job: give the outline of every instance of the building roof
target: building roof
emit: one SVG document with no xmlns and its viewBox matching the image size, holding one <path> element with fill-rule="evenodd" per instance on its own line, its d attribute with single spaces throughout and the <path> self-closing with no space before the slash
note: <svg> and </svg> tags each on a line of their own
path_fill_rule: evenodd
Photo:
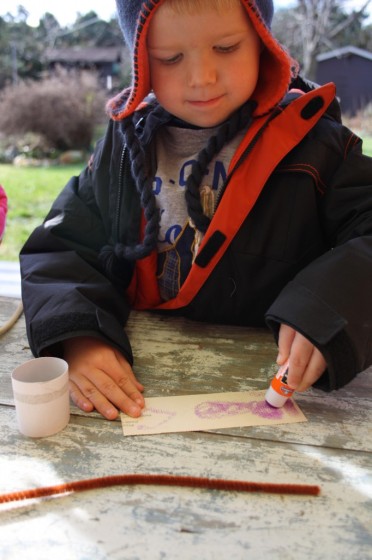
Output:
<svg viewBox="0 0 372 560">
<path fill-rule="evenodd" d="M 320 54 L 315 58 L 319 62 L 327 60 L 334 58 L 342 58 L 349 55 L 353 55 L 368 59 L 368 60 L 372 60 L 372 52 L 352 46 L 346 46 L 324 53 Z"/>
<path fill-rule="evenodd" d="M 122 55 L 122 47 L 74 47 L 72 48 L 54 48 L 46 49 L 45 54 L 45 58 L 48 62 L 73 63 L 107 63 L 120 62 Z"/>
</svg>

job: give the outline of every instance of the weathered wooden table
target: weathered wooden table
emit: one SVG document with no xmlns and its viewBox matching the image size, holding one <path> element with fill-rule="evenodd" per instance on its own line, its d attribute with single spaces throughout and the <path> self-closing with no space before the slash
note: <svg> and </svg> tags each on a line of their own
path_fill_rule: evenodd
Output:
<svg viewBox="0 0 372 560">
<path fill-rule="evenodd" d="M 73 408 L 69 426 L 56 436 L 33 440 L 18 434 L 9 375 L 13 368 L 30 357 L 23 316 L 9 333 L 0 338 L 0 494 L 87 478 L 129 473 L 171 474 L 270 482 L 319 484 L 322 492 L 318 497 L 232 492 L 171 487 L 140 486 L 103 489 L 0 506 L 0 555 L 2 560 L 30 558 L 59 560 L 108 559 L 154 560 L 167 559 L 308 559 L 366 560 L 372 558 L 372 369 L 364 372 L 343 390 L 328 394 L 313 389 L 295 398 L 309 421 L 305 423 L 123 438 L 120 421 L 108 422 L 94 413 L 87 415 Z M 128 328 L 135 352 L 137 377 L 146 385 L 146 396 L 156 396 L 265 389 L 275 370 L 276 348 L 268 331 L 193 323 L 186 320 L 138 313 L 132 315 Z M 0 297 L 0 325 L 17 306 L 17 300 Z"/>
</svg>

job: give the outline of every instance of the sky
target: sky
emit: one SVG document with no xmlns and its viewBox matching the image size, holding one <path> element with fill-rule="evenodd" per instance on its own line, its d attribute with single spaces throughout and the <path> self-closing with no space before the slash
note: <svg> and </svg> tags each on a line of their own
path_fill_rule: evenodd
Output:
<svg viewBox="0 0 372 560">
<path fill-rule="evenodd" d="M 2 0 L 0 7 L 0 16 L 4 16 L 8 12 L 15 16 L 17 13 L 17 6 L 22 5 L 29 13 L 28 24 L 37 26 L 42 15 L 48 12 L 53 14 L 61 26 L 65 26 L 75 22 L 78 14 L 84 15 L 90 11 L 95 11 L 99 17 L 105 20 L 109 20 L 115 13 L 115 0 L 80 0 L 77 2 L 74 0 Z M 274 4 L 276 8 L 283 7 L 287 7 L 294 3 L 293 0 L 274 0 Z M 345 5 L 355 9 L 363 4 L 366 0 L 346 0 Z M 372 4 L 370 11 L 372 14 Z"/>
</svg>

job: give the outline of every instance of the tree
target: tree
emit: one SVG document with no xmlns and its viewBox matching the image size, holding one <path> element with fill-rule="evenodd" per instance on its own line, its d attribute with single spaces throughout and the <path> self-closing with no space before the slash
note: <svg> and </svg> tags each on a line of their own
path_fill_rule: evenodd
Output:
<svg viewBox="0 0 372 560">
<path fill-rule="evenodd" d="M 372 52 L 372 25 L 369 25 L 362 29 L 362 32 L 359 38 L 359 40 L 356 44 L 359 48 L 363 48 L 371 52 Z"/>
<path fill-rule="evenodd" d="M 39 26 L 35 30 L 35 40 L 39 42 L 41 41 L 45 44 L 49 45 L 54 42 L 56 36 L 62 32 L 63 30 L 54 15 L 48 12 L 46 12 L 39 21 Z"/>
<path fill-rule="evenodd" d="M 44 69 L 44 54 L 46 47 L 79 47 L 83 46 L 98 47 L 123 46 L 123 38 L 117 21 L 114 17 L 110 22 L 100 20 L 95 12 L 91 11 L 84 15 L 79 14 L 74 24 L 62 28 L 52 13 L 46 12 L 39 21 L 39 25 L 35 27 L 29 26 L 27 22 L 28 14 L 27 10 L 20 6 L 15 16 L 10 14 L 0 18 L 0 90 L 8 84 L 14 83 L 23 78 L 38 80 L 42 76 Z"/>
<path fill-rule="evenodd" d="M 64 29 L 57 31 L 53 39 L 53 46 L 58 47 L 87 46 L 103 47 L 118 46 L 123 46 L 123 41 L 122 34 L 116 19 L 112 19 L 109 23 L 100 19 L 93 10 L 84 15 L 79 14 L 74 24 Z"/>
<path fill-rule="evenodd" d="M 347 44 L 356 43 L 361 34 L 363 21 L 366 17 L 366 10 L 372 0 L 365 0 L 362 7 L 349 13 L 344 9 L 345 2 L 341 0 L 297 0 L 297 5 L 292 9 L 279 10 L 274 21 L 273 30 L 279 41 L 288 47 L 292 55 L 300 61 L 302 73 L 307 77 L 314 78 L 316 55 L 325 50 L 330 50 Z"/>
<path fill-rule="evenodd" d="M 16 18 L 8 14 L 0 19 L 0 89 L 9 83 L 16 83 L 19 79 L 27 76 L 34 79 L 38 77 L 42 66 L 40 62 L 40 47 L 35 40 L 33 30 L 27 23 L 27 13 L 24 9 L 20 7 Z"/>
</svg>

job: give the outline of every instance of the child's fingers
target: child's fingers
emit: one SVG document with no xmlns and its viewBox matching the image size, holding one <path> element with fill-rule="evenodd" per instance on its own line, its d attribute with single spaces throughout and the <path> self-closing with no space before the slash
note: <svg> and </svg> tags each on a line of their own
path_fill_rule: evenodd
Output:
<svg viewBox="0 0 372 560">
<path fill-rule="evenodd" d="M 139 417 L 145 404 L 142 393 L 144 389 L 143 385 L 137 381 L 130 365 L 121 353 L 105 343 L 96 339 L 87 337 L 76 338 L 65 342 L 65 356 L 69 364 L 69 373 L 71 384 L 71 398 L 76 405 L 83 410 L 90 412 L 94 408 L 106 418 L 112 420 L 116 418 L 119 410 L 133 417 Z"/>
<path fill-rule="evenodd" d="M 120 353 L 116 352 L 116 356 L 119 364 L 120 366 L 120 370 L 116 370 L 118 371 L 119 379 L 120 379 L 123 371 L 125 371 L 125 373 L 128 377 L 133 382 L 139 392 L 140 390 L 141 394 L 144 390 L 144 386 L 137 380 L 133 371 L 131 367 L 127 361 Z M 115 377 L 115 373 L 114 371 L 114 375 Z"/>
<path fill-rule="evenodd" d="M 288 358 L 291 350 L 292 344 L 296 334 L 296 331 L 291 327 L 285 324 L 281 324 L 279 332 L 278 345 L 278 352 L 277 361 L 278 365 L 283 365 Z"/>
<path fill-rule="evenodd" d="M 313 352 L 305 370 L 302 378 L 299 384 L 296 389 L 297 392 L 301 392 L 304 391 L 313 385 L 320 377 L 324 372 L 326 368 L 326 362 L 322 354 L 315 346 Z"/>
<path fill-rule="evenodd" d="M 297 389 L 301 384 L 310 360 L 314 347 L 311 342 L 301 335 L 300 333 L 296 332 L 290 350 L 288 370 L 288 383 L 292 388 Z"/>
<path fill-rule="evenodd" d="M 83 395 L 76 384 L 70 378 L 69 385 L 70 398 L 75 405 L 82 410 L 86 412 L 93 412 L 94 408 L 93 404 Z"/>
<path fill-rule="evenodd" d="M 71 397 L 75 403 L 83 410 L 87 410 L 88 407 L 87 402 L 91 403 L 96 410 L 106 418 L 113 421 L 118 415 L 118 409 L 132 417 L 136 417 L 140 416 L 144 401 L 143 397 L 132 382 L 128 379 L 122 382 L 122 387 L 119 387 L 112 378 L 105 373 L 99 370 L 94 371 L 89 371 L 89 376 L 78 373 L 70 372 L 71 389 Z"/>
<path fill-rule="evenodd" d="M 70 396 L 77 406 L 83 410 L 89 408 L 87 403 L 91 403 L 92 409 L 86 411 L 91 412 L 94 408 L 107 419 L 110 420 L 114 420 L 118 415 L 118 410 L 116 409 L 87 377 L 70 373 Z"/>
<path fill-rule="evenodd" d="M 297 391 L 303 391 L 310 387 L 320 376 L 326 368 L 326 363 L 322 355 L 306 337 L 296 332 L 290 351 L 288 370 L 288 384 Z"/>
<path fill-rule="evenodd" d="M 143 408 L 145 403 L 142 393 L 144 389 L 143 385 L 138 382 L 129 363 L 123 358 L 121 354 L 115 352 L 117 362 L 113 361 L 112 362 L 106 372 L 107 376 L 114 381 L 114 382 L 122 391 L 124 395 L 128 396 L 138 405 Z M 118 405 L 120 410 L 127 411 L 122 408 L 119 399 Z M 113 389 L 112 387 L 108 390 L 110 395 Z M 104 394 L 109 395 L 104 390 Z"/>
</svg>

